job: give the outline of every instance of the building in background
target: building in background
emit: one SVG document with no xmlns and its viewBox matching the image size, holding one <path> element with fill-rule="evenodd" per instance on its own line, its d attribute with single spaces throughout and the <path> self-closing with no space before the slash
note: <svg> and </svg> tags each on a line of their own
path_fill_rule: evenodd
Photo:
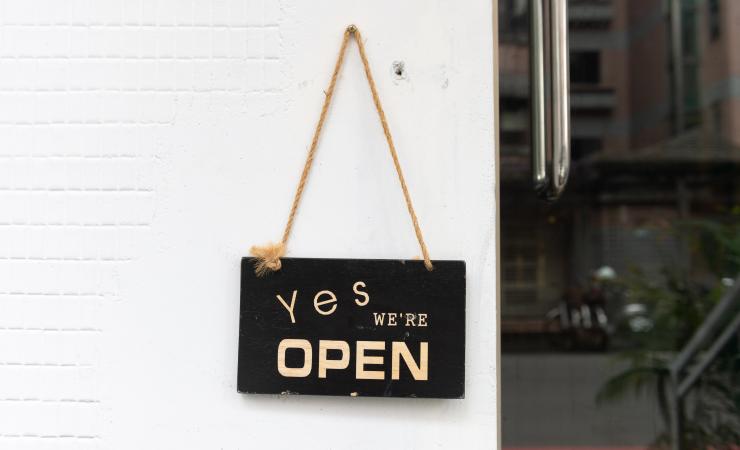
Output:
<svg viewBox="0 0 740 450">
<path fill-rule="evenodd" d="M 557 204 L 547 204 L 535 199 L 530 179 L 528 55 L 528 0 L 500 0 L 501 54 L 501 128 L 503 333 L 540 332 L 545 313 L 569 291 L 584 285 L 595 269 L 608 265 L 622 275 L 635 266 L 648 273 L 660 271 L 667 261 L 691 265 L 686 250 L 666 229 L 681 218 L 708 217 L 723 221 L 740 202 L 740 182 L 735 175 L 740 164 L 740 45 L 740 2 L 732 0 L 571 0 L 569 4 L 570 28 L 572 148 L 573 166 L 567 192 Z"/>
</svg>

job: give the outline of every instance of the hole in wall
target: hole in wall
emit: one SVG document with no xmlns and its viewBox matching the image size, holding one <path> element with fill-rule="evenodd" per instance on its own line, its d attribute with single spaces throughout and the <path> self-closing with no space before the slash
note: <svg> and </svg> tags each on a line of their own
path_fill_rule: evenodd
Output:
<svg viewBox="0 0 740 450">
<path fill-rule="evenodd" d="M 407 77 L 407 72 L 405 68 L 405 63 L 402 61 L 393 61 L 391 68 L 391 72 L 393 77 L 396 81 L 405 80 Z"/>
</svg>

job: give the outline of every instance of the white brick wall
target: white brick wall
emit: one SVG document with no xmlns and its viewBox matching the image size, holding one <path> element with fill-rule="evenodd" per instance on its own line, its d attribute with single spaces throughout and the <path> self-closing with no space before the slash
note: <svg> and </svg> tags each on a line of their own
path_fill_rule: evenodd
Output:
<svg viewBox="0 0 740 450">
<path fill-rule="evenodd" d="M 409 448 L 465 442 L 468 447 L 491 447 L 495 438 L 493 252 L 491 4 L 478 1 L 453 6 L 416 0 L 400 6 L 389 0 L 366 2 L 231 0 L 0 0 L 0 449 L 197 448 L 288 448 L 297 445 L 320 448 Z M 409 402 L 363 400 L 246 398 L 235 393 L 238 260 L 251 244 L 277 238 L 344 24 L 355 20 L 365 27 L 371 57 L 433 255 L 467 259 L 470 272 L 469 399 L 462 402 Z M 351 55 L 327 131 L 314 177 L 340 184 L 312 182 L 296 232 L 291 254 L 346 256 L 414 256 L 416 249 L 392 175 L 355 55 Z M 389 74 L 390 61 L 406 57 L 411 81 L 396 83 Z M 334 438 L 310 443 L 330 419 Z M 347 220 L 328 224 L 320 217 L 337 212 Z M 380 434 L 366 435 L 371 425 Z"/>
<path fill-rule="evenodd" d="M 178 102 L 186 94 L 262 95 L 278 91 L 280 61 L 278 14 L 273 2 L 212 1 L 197 2 L 177 1 L 46 1 L 4 0 L 0 7 L 0 260 L 0 448 L 76 448 L 101 446 L 104 416 L 98 384 L 101 374 L 102 308 L 120 295 L 116 274 L 121 264 L 131 263 L 140 255 L 143 236 L 150 231 L 156 198 L 157 159 L 174 122 Z"/>
</svg>

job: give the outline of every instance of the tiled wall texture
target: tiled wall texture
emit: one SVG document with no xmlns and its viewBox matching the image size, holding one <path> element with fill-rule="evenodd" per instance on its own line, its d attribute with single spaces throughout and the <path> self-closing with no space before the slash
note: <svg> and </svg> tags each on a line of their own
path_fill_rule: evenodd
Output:
<svg viewBox="0 0 740 450">
<path fill-rule="evenodd" d="M 260 0 L 192 1 L 104 0 L 100 1 L 4 0 L 0 4 L 0 448 L 108 448 L 101 436 L 107 412 L 99 391 L 102 335 L 106 330 L 100 311 L 121 296 L 117 284 L 119 267 L 137 260 L 145 234 L 149 234 L 157 195 L 157 162 L 175 121 L 179 102 L 196 95 L 270 96 L 280 93 L 280 3 Z"/>
</svg>

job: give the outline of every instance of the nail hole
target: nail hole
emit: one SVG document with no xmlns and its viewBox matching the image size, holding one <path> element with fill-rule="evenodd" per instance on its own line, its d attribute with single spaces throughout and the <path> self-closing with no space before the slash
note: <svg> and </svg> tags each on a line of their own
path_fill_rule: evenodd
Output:
<svg viewBox="0 0 740 450">
<path fill-rule="evenodd" d="M 405 65 L 403 61 L 394 61 L 392 64 L 392 73 L 395 79 L 397 80 L 401 80 L 406 78 L 406 76 Z"/>
</svg>

